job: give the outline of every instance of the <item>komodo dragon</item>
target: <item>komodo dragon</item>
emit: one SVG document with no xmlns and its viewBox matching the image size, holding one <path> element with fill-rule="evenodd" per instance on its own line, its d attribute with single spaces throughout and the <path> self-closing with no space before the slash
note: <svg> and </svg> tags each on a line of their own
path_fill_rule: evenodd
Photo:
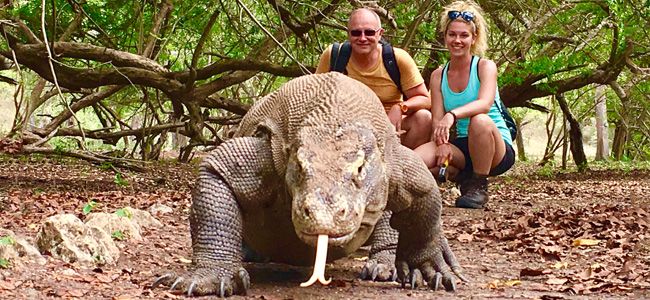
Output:
<svg viewBox="0 0 650 300">
<path fill-rule="evenodd" d="M 441 282 L 448 291 L 455 291 L 455 281 L 452 272 L 465 281 L 459 271 L 460 267 L 448 245 L 441 228 L 441 199 L 433 176 L 419 157 L 412 151 L 402 145 L 379 100 L 373 92 L 363 84 L 340 73 L 301 76 L 285 84 L 276 91 L 257 101 L 245 116 L 235 137 L 222 144 L 201 163 L 190 212 L 190 220 L 193 254 L 188 273 L 182 276 L 167 273 L 154 282 L 153 287 L 163 284 L 193 295 L 216 294 L 223 297 L 235 294 L 245 294 L 250 284 L 249 276 L 242 263 L 242 240 L 254 250 L 269 257 L 272 261 L 301 265 L 313 263 L 317 240 L 327 242 L 329 260 L 341 258 L 355 251 L 370 238 L 371 242 L 370 258 L 363 271 L 365 277 L 372 273 L 373 280 L 378 271 L 393 273 L 404 287 L 407 282 L 413 287 L 423 285 L 423 279 L 435 290 Z"/>
</svg>

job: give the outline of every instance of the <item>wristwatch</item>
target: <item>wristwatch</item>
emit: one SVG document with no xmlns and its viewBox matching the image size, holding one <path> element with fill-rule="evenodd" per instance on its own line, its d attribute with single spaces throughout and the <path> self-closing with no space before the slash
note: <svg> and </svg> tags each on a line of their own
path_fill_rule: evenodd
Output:
<svg viewBox="0 0 650 300">
<path fill-rule="evenodd" d="M 408 111 L 408 107 L 404 102 L 400 102 L 398 103 L 402 112 L 402 113 L 406 113 Z"/>
</svg>

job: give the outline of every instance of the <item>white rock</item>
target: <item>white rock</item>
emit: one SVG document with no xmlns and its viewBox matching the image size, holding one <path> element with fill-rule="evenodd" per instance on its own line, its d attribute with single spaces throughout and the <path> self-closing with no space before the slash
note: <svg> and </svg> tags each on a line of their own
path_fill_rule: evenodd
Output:
<svg viewBox="0 0 650 300">
<path fill-rule="evenodd" d="M 8 237 L 14 242 L 7 245 L 0 243 L 0 259 L 3 259 L 11 265 L 23 266 L 23 262 L 34 262 L 38 264 L 45 264 L 46 261 L 35 247 L 31 245 L 24 239 L 15 235 L 11 230 L 0 229 L 0 238 Z"/>
<path fill-rule="evenodd" d="M 84 222 L 87 226 L 96 227 L 101 229 L 111 235 L 118 230 L 126 238 L 138 241 L 142 241 L 142 237 L 140 233 L 140 226 L 130 218 L 123 216 L 119 216 L 115 213 L 111 214 L 107 213 L 90 213 L 86 218 Z"/>
<path fill-rule="evenodd" d="M 88 226 L 72 214 L 64 214 L 50 217 L 46 219 L 36 238 L 36 243 L 41 253 L 49 253 L 54 257 L 58 258 L 70 263 L 77 264 L 83 267 L 91 268 L 103 264 L 114 265 L 119 257 L 120 253 L 110 235 L 100 228 Z"/>
<path fill-rule="evenodd" d="M 153 215 L 160 215 L 170 213 L 174 210 L 170 207 L 162 204 L 155 204 L 151 206 L 148 209 L 152 216 Z"/>
<path fill-rule="evenodd" d="M 131 219 L 138 224 L 141 228 L 159 228 L 163 226 L 163 224 L 152 216 L 149 212 L 129 207 L 125 208 L 131 215 Z M 169 208 L 169 209 L 171 213 L 171 208 Z"/>
</svg>

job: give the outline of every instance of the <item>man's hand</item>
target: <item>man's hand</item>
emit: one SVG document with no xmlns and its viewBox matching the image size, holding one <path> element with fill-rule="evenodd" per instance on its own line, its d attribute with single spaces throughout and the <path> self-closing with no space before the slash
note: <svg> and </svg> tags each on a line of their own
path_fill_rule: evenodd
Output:
<svg viewBox="0 0 650 300">
<path fill-rule="evenodd" d="M 403 113 L 401 107 L 399 103 L 392 106 L 388 114 L 389 119 L 391 123 L 395 126 L 397 133 L 401 130 L 402 115 Z"/>
</svg>

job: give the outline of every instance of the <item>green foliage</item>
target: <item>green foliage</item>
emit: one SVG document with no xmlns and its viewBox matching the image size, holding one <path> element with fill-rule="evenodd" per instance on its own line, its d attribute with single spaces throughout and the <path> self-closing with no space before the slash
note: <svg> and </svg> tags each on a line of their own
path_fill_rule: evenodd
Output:
<svg viewBox="0 0 650 300">
<path fill-rule="evenodd" d="M 119 231 L 114 231 L 111 235 L 112 239 L 117 240 L 124 240 L 125 236 Z"/>
<path fill-rule="evenodd" d="M 0 259 L 0 267 L 3 268 L 9 268 L 9 262 L 4 259 Z"/>
<path fill-rule="evenodd" d="M 101 265 L 105 263 L 105 260 L 104 262 L 103 258 L 100 253 L 95 253 L 92 257 L 94 258 L 97 263 Z"/>
<path fill-rule="evenodd" d="M 118 217 L 124 217 L 131 218 L 132 216 L 130 212 L 125 208 L 121 208 L 123 209 L 119 209 L 115 212 Z"/>
<path fill-rule="evenodd" d="M 14 245 L 16 244 L 14 239 L 11 237 L 3 237 L 0 239 L 0 243 L 4 245 Z"/>
<path fill-rule="evenodd" d="M 113 182 L 120 185 L 127 185 L 130 184 L 126 181 L 122 179 L 121 174 L 122 173 L 118 173 L 117 172 L 116 177 Z"/>
<path fill-rule="evenodd" d="M 101 203 L 99 203 L 95 201 L 91 200 L 83 207 L 83 214 L 85 215 L 91 212 L 94 208 L 100 204 Z"/>
<path fill-rule="evenodd" d="M 108 170 L 112 168 L 112 162 L 110 161 L 105 161 L 100 165 L 100 169 L 104 170 Z"/>
</svg>

